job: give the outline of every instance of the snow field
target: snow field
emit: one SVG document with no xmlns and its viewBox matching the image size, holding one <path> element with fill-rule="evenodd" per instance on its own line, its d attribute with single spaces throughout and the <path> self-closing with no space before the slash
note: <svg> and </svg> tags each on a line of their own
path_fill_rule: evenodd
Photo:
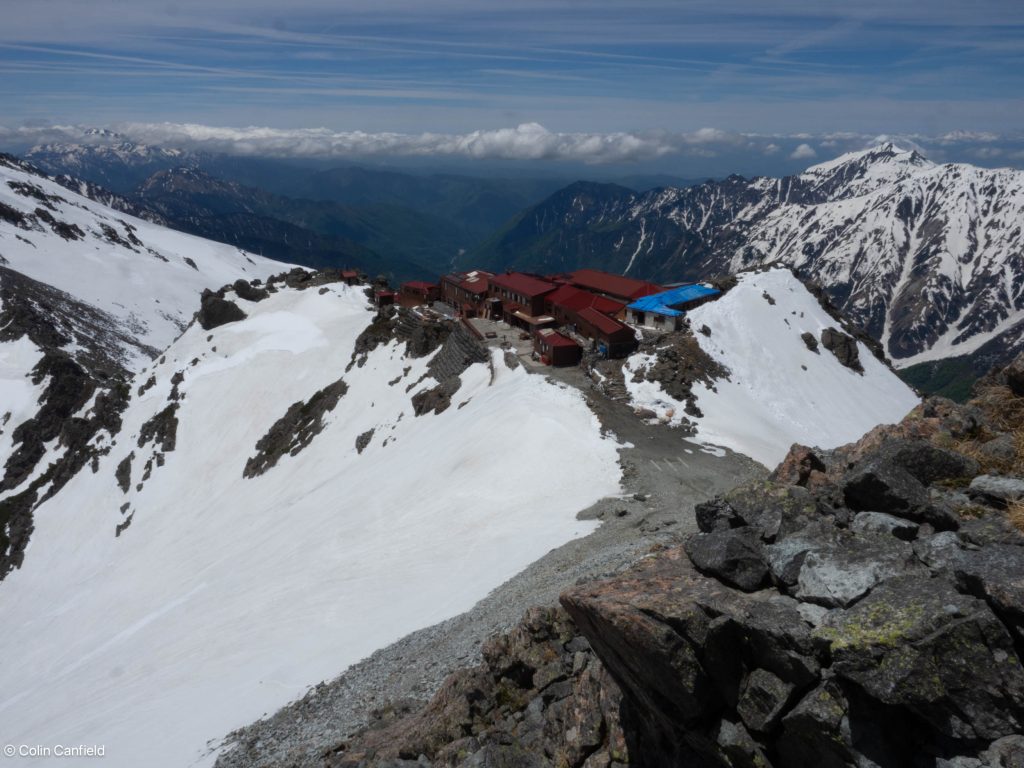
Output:
<svg viewBox="0 0 1024 768">
<path fill-rule="evenodd" d="M 96 473 L 82 472 L 37 512 L 31 557 L 0 588 L 0 654 L 0 719 L 8 743 L 105 743 L 107 766 L 211 765 L 215 746 L 229 731 L 276 709 L 406 633 L 458 614 L 552 548 L 594 529 L 596 523 L 576 521 L 576 512 L 620 489 L 616 442 L 601 436 L 599 423 L 578 392 L 504 366 L 501 358 L 468 369 L 448 411 L 414 417 L 409 397 L 435 383 L 428 377 L 407 392 L 426 372 L 427 359 L 406 359 L 397 343 L 375 349 L 364 366 L 345 373 L 354 340 L 370 319 L 361 289 L 333 285 L 328 293 L 284 290 L 257 304 L 239 301 L 250 318 L 206 332 L 194 325 L 167 352 L 165 361 L 138 376 L 135 388 L 153 372 L 159 383 L 130 404 L 117 445 Z M 302 452 L 253 479 L 242 479 L 243 466 L 258 440 L 287 408 L 342 376 L 349 386 L 318 437 Z M 166 406 L 172 374 L 184 369 L 176 448 L 137 491 L 151 446 L 139 449 L 135 437 L 146 420 Z M 113 477 L 114 467 L 134 450 L 130 493 L 122 494 Z M 130 502 L 134 521 L 118 539 L 113 535 L 124 501 Z M 354 439 L 370 428 L 377 430 L 367 449 L 357 455 Z"/>
</svg>

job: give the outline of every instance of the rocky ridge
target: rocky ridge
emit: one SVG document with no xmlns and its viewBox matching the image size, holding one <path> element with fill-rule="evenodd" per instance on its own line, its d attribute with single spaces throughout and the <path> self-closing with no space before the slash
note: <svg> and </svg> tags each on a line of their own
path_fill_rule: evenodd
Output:
<svg viewBox="0 0 1024 768">
<path fill-rule="evenodd" d="M 323 753 L 323 764 L 335 766 L 467 765 L 806 766 L 888 765 L 969 768 L 1024 765 L 1024 479 L 1024 397 L 1024 359 L 979 384 L 974 401 L 965 406 L 931 397 L 900 424 L 879 427 L 855 443 L 828 452 L 796 445 L 769 480 L 743 486 L 696 508 L 699 532 L 682 545 L 658 549 L 621 575 L 581 584 L 563 593 L 559 610 L 531 613 L 511 635 L 490 641 L 481 666 L 455 673 L 430 704 L 382 711 L 373 727 Z"/>
<path fill-rule="evenodd" d="M 130 374 L 123 364 L 125 347 L 136 348 L 146 355 L 154 352 L 127 334 L 116 320 L 100 310 L 84 304 L 65 293 L 6 268 L 0 266 L 0 343 L 28 341 L 39 354 L 39 360 L 27 374 L 41 390 L 32 416 L 11 422 L 12 412 L 0 413 L 0 435 L 10 430 L 12 447 L 0 475 L 0 580 L 21 564 L 33 529 L 33 510 L 61 489 L 81 469 L 109 450 L 110 441 L 120 428 L 120 415 L 127 403 Z"/>
</svg>

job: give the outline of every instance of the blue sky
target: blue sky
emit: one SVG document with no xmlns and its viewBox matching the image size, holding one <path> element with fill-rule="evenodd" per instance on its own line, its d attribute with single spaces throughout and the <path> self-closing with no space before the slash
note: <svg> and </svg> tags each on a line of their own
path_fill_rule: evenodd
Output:
<svg viewBox="0 0 1024 768">
<path fill-rule="evenodd" d="M 810 160 L 804 144 L 819 156 L 881 134 L 906 136 L 939 157 L 1021 166 L 1024 106 L 1024 6 L 1010 0 L 888 2 L 643 0 L 508 0 L 502 3 L 461 0 L 300 0 L 290 3 L 266 0 L 15 0 L 5 5 L 0 35 L 0 86 L 6 130 L 51 124 L 113 126 L 165 123 L 241 128 L 251 125 L 281 130 L 320 128 L 343 133 L 383 134 L 455 136 L 506 129 L 505 139 L 532 141 L 537 132 L 507 133 L 516 126 L 537 124 L 554 135 L 633 136 L 649 142 L 659 135 L 731 137 L 724 148 L 709 140 L 674 139 L 668 152 L 636 150 L 631 160 L 679 171 L 737 151 L 736 135 L 768 137 L 739 152 L 768 165 Z M 957 130 L 960 141 L 940 140 Z M 610 160 L 630 159 L 621 151 Z"/>
</svg>

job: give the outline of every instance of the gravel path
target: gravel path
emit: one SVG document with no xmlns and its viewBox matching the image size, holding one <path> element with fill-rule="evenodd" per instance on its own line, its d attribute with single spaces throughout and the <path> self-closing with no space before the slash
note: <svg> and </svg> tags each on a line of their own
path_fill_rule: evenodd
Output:
<svg viewBox="0 0 1024 768">
<path fill-rule="evenodd" d="M 744 481 L 767 474 L 763 466 L 737 454 L 714 457 L 683 438 L 679 429 L 641 423 L 627 406 L 598 394 L 580 369 L 545 369 L 554 379 L 581 389 L 606 429 L 631 446 L 619 451 L 623 474 L 623 497 L 606 498 L 579 514 L 581 518 L 603 520 L 596 532 L 555 549 L 494 591 L 467 613 L 411 634 L 353 666 L 335 680 L 315 686 L 306 696 L 268 717 L 230 735 L 225 743 L 233 746 L 217 758 L 217 768 L 292 767 L 320 766 L 319 754 L 366 724 L 369 713 L 393 701 L 429 699 L 452 670 L 478 663 L 481 640 L 515 625 L 528 607 L 554 603 L 562 590 L 576 582 L 619 571 L 658 544 L 676 540 L 696 530 L 693 505 Z"/>
</svg>

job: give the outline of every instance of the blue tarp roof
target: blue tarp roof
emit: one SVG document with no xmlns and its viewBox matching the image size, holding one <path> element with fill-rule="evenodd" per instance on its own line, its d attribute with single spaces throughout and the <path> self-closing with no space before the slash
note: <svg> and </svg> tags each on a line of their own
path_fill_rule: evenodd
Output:
<svg viewBox="0 0 1024 768">
<path fill-rule="evenodd" d="M 656 294 L 643 297 L 628 305 L 628 309 L 656 313 L 671 317 L 682 316 L 683 312 L 672 308 L 673 306 L 690 302 L 721 293 L 716 289 L 698 284 L 682 286 Z"/>
</svg>

